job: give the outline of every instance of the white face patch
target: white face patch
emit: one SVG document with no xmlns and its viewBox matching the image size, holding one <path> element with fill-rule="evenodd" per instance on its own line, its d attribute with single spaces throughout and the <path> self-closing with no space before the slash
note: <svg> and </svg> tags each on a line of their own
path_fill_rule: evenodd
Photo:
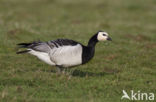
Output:
<svg viewBox="0 0 156 102">
<path fill-rule="evenodd" d="M 107 40 L 108 36 L 108 33 L 106 32 L 98 32 L 98 33 L 97 37 L 98 41 L 103 41 Z"/>
</svg>

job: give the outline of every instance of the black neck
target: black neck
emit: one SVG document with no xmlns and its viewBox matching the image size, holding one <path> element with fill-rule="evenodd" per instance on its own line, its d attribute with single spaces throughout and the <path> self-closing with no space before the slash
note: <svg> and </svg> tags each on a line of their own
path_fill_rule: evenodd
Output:
<svg viewBox="0 0 156 102">
<path fill-rule="evenodd" d="M 97 38 L 97 34 L 96 34 L 92 36 L 89 41 L 87 46 L 90 47 L 95 47 L 96 43 L 98 42 Z"/>
<path fill-rule="evenodd" d="M 83 46 L 82 60 L 82 64 L 86 63 L 93 58 L 95 50 L 95 46 L 98 41 L 97 38 L 97 34 L 96 34 L 92 36 L 89 41 L 87 46 Z"/>
</svg>

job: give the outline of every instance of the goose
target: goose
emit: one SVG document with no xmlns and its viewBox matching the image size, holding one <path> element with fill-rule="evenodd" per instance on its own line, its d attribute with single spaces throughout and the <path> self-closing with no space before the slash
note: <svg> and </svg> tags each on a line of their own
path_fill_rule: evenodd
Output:
<svg viewBox="0 0 156 102">
<path fill-rule="evenodd" d="M 18 46 L 18 48 L 26 48 L 26 50 L 24 50 L 16 52 L 18 54 L 28 53 L 37 57 L 42 61 L 52 66 L 56 66 L 58 70 L 58 72 L 61 72 L 63 68 L 73 67 L 76 66 L 84 64 L 91 60 L 94 56 L 95 50 L 95 45 L 100 41 L 112 41 L 112 40 L 109 36 L 107 32 L 102 31 L 98 31 L 97 33 L 92 36 L 88 42 L 88 45 L 86 46 L 76 41 L 68 39 L 60 39 L 48 41 L 46 42 L 36 41 L 29 43 L 21 43 L 17 44 Z"/>
</svg>

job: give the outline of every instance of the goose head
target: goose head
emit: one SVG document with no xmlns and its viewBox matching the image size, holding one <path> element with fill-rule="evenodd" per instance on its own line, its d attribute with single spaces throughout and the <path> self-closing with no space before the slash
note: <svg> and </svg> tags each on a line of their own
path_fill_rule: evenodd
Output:
<svg viewBox="0 0 156 102">
<path fill-rule="evenodd" d="M 88 43 L 88 46 L 93 47 L 95 46 L 97 42 L 104 41 L 108 41 L 106 40 L 111 41 L 113 40 L 109 37 L 109 36 L 107 32 L 102 31 L 98 31 L 96 34 L 91 37 Z"/>
<path fill-rule="evenodd" d="M 100 41 L 112 41 L 112 40 L 109 36 L 107 32 L 106 32 L 101 31 L 97 32 L 97 40 Z"/>
</svg>

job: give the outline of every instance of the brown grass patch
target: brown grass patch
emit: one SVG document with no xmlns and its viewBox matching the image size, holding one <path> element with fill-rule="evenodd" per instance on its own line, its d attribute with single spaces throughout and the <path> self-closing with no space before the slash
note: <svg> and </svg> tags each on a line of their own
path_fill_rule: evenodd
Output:
<svg viewBox="0 0 156 102">
<path fill-rule="evenodd" d="M 140 34 L 137 35 L 127 34 L 126 37 L 139 42 L 148 41 L 151 39 L 147 36 Z"/>
<path fill-rule="evenodd" d="M 111 73 L 109 74 L 115 73 L 119 73 L 120 71 L 121 70 L 113 69 L 105 67 L 103 71 L 107 73 Z"/>
</svg>

